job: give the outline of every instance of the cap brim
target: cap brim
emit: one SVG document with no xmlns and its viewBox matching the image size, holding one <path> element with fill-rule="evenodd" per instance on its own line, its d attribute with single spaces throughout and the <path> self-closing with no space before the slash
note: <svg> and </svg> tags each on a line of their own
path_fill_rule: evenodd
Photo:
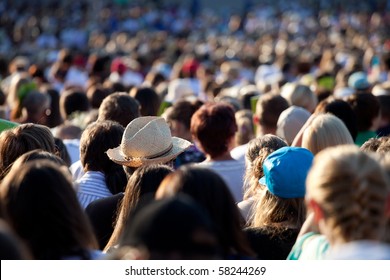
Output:
<svg viewBox="0 0 390 280">
<path fill-rule="evenodd" d="M 264 175 L 262 178 L 260 178 L 258 182 L 262 185 L 266 186 L 266 179 Z"/>
<path fill-rule="evenodd" d="M 107 150 L 107 154 L 110 159 L 111 160 L 118 164 L 127 166 L 132 167 L 138 167 L 144 165 L 161 163 L 165 163 L 175 158 L 191 146 L 192 146 L 192 143 L 184 139 L 176 137 L 172 137 L 172 144 L 173 146 L 171 150 L 164 154 L 155 158 L 128 157 L 122 153 L 120 145 L 119 147 Z"/>
</svg>

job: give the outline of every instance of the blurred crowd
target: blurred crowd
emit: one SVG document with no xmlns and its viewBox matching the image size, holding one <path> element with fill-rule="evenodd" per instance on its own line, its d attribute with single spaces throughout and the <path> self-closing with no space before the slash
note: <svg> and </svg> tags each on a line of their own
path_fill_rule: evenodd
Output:
<svg viewBox="0 0 390 280">
<path fill-rule="evenodd" d="M 390 138 L 390 1 L 242 1 L 241 10 L 233 11 L 227 6 L 214 11 L 201 1 L 6 1 L 0 3 L 0 242 L 2 258 L 43 259 L 384 259 L 390 259 L 390 195 L 389 160 Z"/>
</svg>

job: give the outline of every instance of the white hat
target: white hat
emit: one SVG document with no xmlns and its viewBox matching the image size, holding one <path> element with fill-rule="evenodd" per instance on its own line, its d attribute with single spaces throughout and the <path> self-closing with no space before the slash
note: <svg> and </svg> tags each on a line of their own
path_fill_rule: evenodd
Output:
<svg viewBox="0 0 390 280">
<path fill-rule="evenodd" d="M 146 117 L 140 117 L 135 119 L 128 124 L 124 132 L 120 146 L 116 148 L 107 150 L 108 157 L 113 161 L 119 164 L 132 167 L 138 167 L 142 165 L 156 163 L 164 163 L 176 158 L 179 154 L 183 152 L 193 144 L 186 140 L 176 137 L 171 136 L 170 128 L 163 118 L 151 116 Z"/>
</svg>

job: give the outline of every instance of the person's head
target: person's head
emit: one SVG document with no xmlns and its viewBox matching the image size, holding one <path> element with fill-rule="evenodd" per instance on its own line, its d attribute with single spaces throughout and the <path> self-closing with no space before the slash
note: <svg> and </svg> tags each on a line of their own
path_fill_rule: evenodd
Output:
<svg viewBox="0 0 390 280">
<path fill-rule="evenodd" d="M 60 108 L 61 116 L 62 116 L 64 120 L 68 120 L 72 118 L 72 114 L 79 112 L 88 112 L 90 109 L 90 104 L 87 95 L 83 92 L 78 90 L 74 90 L 70 89 L 62 93 L 60 97 Z"/>
<path fill-rule="evenodd" d="M 0 180 L 4 177 L 9 170 L 9 168 L 18 157 L 27 152 L 36 149 L 41 149 L 52 153 L 56 153 L 54 138 L 50 130 L 46 126 L 28 123 L 30 124 L 23 124 L 12 129 L 4 131 L 0 134 Z"/>
<path fill-rule="evenodd" d="M 259 191 L 260 185 L 258 180 L 264 176 L 262 165 L 267 156 L 278 149 L 287 146 L 287 144 L 284 140 L 277 136 L 270 134 L 266 134 L 266 135 L 258 137 L 250 141 L 248 145 L 245 157 L 246 161 L 246 169 L 244 178 L 245 184 L 248 188 L 244 196 L 244 200 L 254 195 Z"/>
<path fill-rule="evenodd" d="M 293 105 L 304 108 L 305 109 L 311 113 L 313 112 L 317 105 L 318 100 L 316 94 L 307 86 L 302 84 L 294 83 L 288 83 L 282 87 L 281 92 L 281 96 L 282 96 L 288 101 L 291 106 Z"/>
<path fill-rule="evenodd" d="M 140 110 L 141 116 L 157 116 L 161 101 L 160 98 L 154 89 L 150 87 L 133 87 L 130 91 L 130 96 L 137 100 L 140 104 Z"/>
<path fill-rule="evenodd" d="M 234 143 L 234 136 L 237 130 L 237 126 L 234 111 L 230 105 L 223 103 L 208 103 L 201 106 L 193 115 L 191 121 L 191 133 L 194 140 L 198 143 L 201 150 L 210 157 L 213 158 L 220 156 L 228 152 Z"/>
<path fill-rule="evenodd" d="M 192 138 L 190 130 L 191 123 L 191 119 L 193 115 L 200 107 L 203 103 L 200 101 L 191 101 L 183 100 L 175 103 L 171 106 L 167 108 L 163 114 L 163 116 L 166 120 L 170 127 L 172 135 L 178 137 L 183 138 L 189 141 L 192 141 Z"/>
<path fill-rule="evenodd" d="M 143 166 L 135 170 L 128 181 L 125 192 L 124 197 L 118 210 L 118 215 L 114 230 L 105 248 L 106 251 L 111 247 L 117 244 L 125 228 L 127 227 L 129 215 L 135 210 L 139 201 L 147 196 L 151 196 L 153 197 L 163 179 L 174 170 L 166 165 L 156 165 L 152 164 L 152 165 Z"/>
<path fill-rule="evenodd" d="M 269 227 L 274 229 L 274 233 L 278 233 L 282 229 L 288 227 L 300 229 L 306 217 L 306 208 L 304 204 L 305 190 L 306 192 L 305 182 L 307 174 L 311 166 L 314 156 L 309 150 L 298 147 L 281 147 L 267 156 L 262 165 L 264 175 L 258 182 L 265 187 L 257 202 L 252 222 L 252 226 L 257 227 Z"/>
<path fill-rule="evenodd" d="M 111 121 L 100 121 L 91 124 L 86 128 L 82 134 L 80 141 L 80 157 L 81 163 L 85 172 L 90 171 L 99 171 L 104 173 L 107 185 L 110 191 L 114 194 L 123 190 L 127 180 L 122 167 L 109 159 L 106 153 L 108 149 L 113 148 L 119 145 L 123 136 L 124 128 L 118 123 Z"/>
<path fill-rule="evenodd" d="M 63 120 L 60 111 L 60 95 L 58 91 L 53 88 L 49 87 L 43 87 L 41 91 L 50 97 L 50 115 L 49 113 L 46 119 L 46 125 L 51 128 L 56 127 L 62 124 Z M 45 112 L 48 113 L 49 111 Z"/>
<path fill-rule="evenodd" d="M 289 107 L 287 100 L 278 94 L 271 94 L 267 94 L 261 95 L 259 99 L 256 104 L 256 110 L 254 116 L 254 122 L 256 126 L 256 133 L 258 137 L 265 134 L 272 134 L 276 135 L 277 123 L 279 117 L 282 112 Z"/>
<path fill-rule="evenodd" d="M 88 220 L 79 203 L 71 181 L 71 176 L 66 169 L 46 160 L 34 160 L 17 168 L 13 168 L 1 184 L 0 195 L 5 211 L 6 220 L 22 240 L 27 244 L 35 259 L 60 259 L 71 257 L 89 258 L 88 250 L 97 248 L 97 244 Z"/>
<path fill-rule="evenodd" d="M 254 130 L 253 115 L 251 111 L 252 110 L 240 110 L 235 113 L 235 115 L 237 126 L 237 131 L 235 135 L 235 145 L 238 146 L 243 145 L 247 143 L 254 138 Z"/>
<path fill-rule="evenodd" d="M 50 109 L 51 101 L 50 96 L 44 93 L 37 91 L 31 91 L 23 100 L 21 106 L 22 111 L 21 112 L 21 116 L 20 121 L 24 123 L 31 122 L 29 123 L 34 123 L 46 125 L 47 123 L 47 119 L 50 114 Z"/>
<path fill-rule="evenodd" d="M 12 168 L 16 169 L 21 167 L 28 162 L 36 160 L 46 160 L 51 162 L 61 167 L 62 166 L 66 167 L 68 166 L 64 160 L 60 157 L 52 153 L 40 149 L 36 149 L 25 153 L 19 157 L 18 158 L 14 163 Z"/>
<path fill-rule="evenodd" d="M 358 93 L 360 94 L 355 94 L 349 97 L 347 101 L 351 106 L 356 115 L 357 119 L 358 132 L 364 131 L 371 130 L 375 131 L 377 129 L 378 129 L 380 117 L 380 104 L 376 97 L 370 93 Z"/>
<path fill-rule="evenodd" d="M 98 121 L 107 120 L 115 121 L 119 123 L 124 127 L 125 127 L 132 121 L 140 116 L 140 106 L 138 101 L 124 92 L 117 92 L 112 94 L 111 94 L 105 98 L 102 102 L 101 106 L 99 108 Z"/>
<path fill-rule="evenodd" d="M 181 138 L 171 136 L 170 128 L 166 122 L 162 117 L 147 116 L 147 117 L 138 117 L 128 124 L 123 134 L 123 136 L 119 146 L 107 150 L 108 157 L 114 162 L 122 165 L 128 167 L 136 168 L 145 165 L 161 163 L 167 163 L 173 160 L 192 145 L 191 142 Z"/>
<path fill-rule="evenodd" d="M 94 109 L 99 109 L 100 106 L 102 102 L 109 94 L 109 92 L 105 89 L 104 89 L 102 85 L 94 85 L 89 88 L 86 93 L 88 99 L 91 105 L 91 108 Z"/>
<path fill-rule="evenodd" d="M 309 118 L 311 114 L 304 108 L 293 105 L 288 108 L 281 113 L 278 119 L 277 126 L 276 135 L 286 140 L 286 141 L 290 146 L 294 139 L 300 130 Z"/>
<path fill-rule="evenodd" d="M 175 197 L 154 201 L 139 210 L 132 218 L 129 225 L 125 230 L 123 237 L 120 242 L 119 249 L 126 247 L 131 247 L 134 249 L 141 250 L 143 258 L 152 259 L 168 259 L 172 260 L 183 259 L 220 259 L 219 244 L 211 221 L 209 217 L 194 200 L 184 194 Z"/>
<path fill-rule="evenodd" d="M 347 144 L 353 144 L 354 142 L 350 133 L 344 123 L 337 117 L 331 114 L 321 114 L 315 117 L 315 118 L 308 128 L 304 131 L 302 139 L 302 147 L 303 147 L 309 150 L 314 154 L 316 154 L 320 151 L 328 147 Z"/>
<path fill-rule="evenodd" d="M 233 197 L 223 179 L 217 174 L 211 170 L 204 168 L 189 166 L 184 166 L 169 175 L 163 180 L 156 193 L 156 199 L 160 199 L 177 195 L 179 193 L 183 193 L 190 196 L 201 205 L 202 209 L 206 211 L 210 216 L 215 226 L 218 238 L 226 256 L 235 252 L 244 255 L 250 255 L 250 251 L 247 246 L 246 241 L 242 231 L 243 219 L 236 205 Z"/>
<path fill-rule="evenodd" d="M 11 78 L 10 84 L 9 91 L 7 95 L 7 102 L 11 109 L 10 116 L 10 120 L 16 120 L 21 117 L 22 109 L 22 105 L 23 101 L 29 93 L 37 89 L 37 85 L 32 81 L 30 76 L 24 73 Z"/>
<path fill-rule="evenodd" d="M 332 97 L 328 97 L 320 102 L 315 110 L 315 114 L 322 113 L 330 113 L 334 115 L 344 122 L 351 135 L 353 140 L 355 141 L 357 136 L 358 131 L 357 122 L 357 118 L 355 113 L 349 103 L 342 99 L 336 99 Z"/>
<path fill-rule="evenodd" d="M 386 202 L 388 202 L 388 179 L 385 172 L 376 159 L 366 153 L 361 151 L 353 145 L 328 148 L 316 155 L 313 164 L 306 181 L 307 189 L 307 205 L 314 213 L 314 220 L 319 226 L 321 233 L 325 234 L 332 246 L 358 240 L 382 240 L 384 231 Z"/>
</svg>

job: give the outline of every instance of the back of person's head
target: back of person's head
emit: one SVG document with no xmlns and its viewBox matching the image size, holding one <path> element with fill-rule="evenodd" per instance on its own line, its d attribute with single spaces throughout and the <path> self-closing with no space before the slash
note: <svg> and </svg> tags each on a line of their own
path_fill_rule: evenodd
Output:
<svg viewBox="0 0 390 280">
<path fill-rule="evenodd" d="M 314 154 L 316 154 L 320 151 L 328 147 L 347 144 L 352 144 L 354 143 L 351 135 L 344 123 L 337 117 L 331 114 L 321 114 L 317 116 L 313 121 L 303 134 L 302 141 L 302 147 L 306 148 Z"/>
<path fill-rule="evenodd" d="M 220 259 L 219 246 L 212 223 L 209 217 L 199 206 L 194 200 L 182 194 L 178 196 L 152 202 L 139 210 L 132 218 L 129 225 L 126 229 L 120 243 L 120 248 L 124 246 L 129 246 L 141 249 L 146 250 L 148 259 Z"/>
<path fill-rule="evenodd" d="M 357 122 L 357 118 L 355 113 L 349 103 L 341 99 L 336 99 L 332 97 L 328 97 L 319 103 L 314 113 L 330 113 L 334 115 L 343 121 L 349 131 L 351 135 L 353 140 L 355 141 L 357 136 L 358 131 Z"/>
<path fill-rule="evenodd" d="M 355 94 L 349 97 L 347 101 L 351 106 L 357 117 L 357 121 L 358 131 L 376 130 L 377 128 L 375 123 L 375 119 L 379 118 L 380 112 L 380 106 L 379 102 L 375 96 L 370 93 L 358 93 L 360 94 Z"/>
<path fill-rule="evenodd" d="M 371 138 L 369 139 L 365 142 L 363 144 L 360 148 L 361 151 L 368 152 L 377 152 L 378 148 L 381 146 L 382 142 L 381 138 Z"/>
<path fill-rule="evenodd" d="M 87 96 L 84 92 L 77 90 L 67 90 L 61 94 L 60 101 L 60 108 L 61 114 L 64 120 L 70 119 L 74 113 L 81 112 L 86 112 L 90 110 L 90 104 Z"/>
<path fill-rule="evenodd" d="M 42 89 L 43 93 L 44 93 L 50 97 L 50 114 L 48 114 L 46 122 L 46 125 L 51 128 L 55 127 L 63 123 L 63 120 L 60 111 L 60 96 L 58 91 L 53 88 L 49 87 L 43 87 Z"/>
<path fill-rule="evenodd" d="M 194 139 L 199 142 L 202 150 L 213 158 L 221 155 L 227 152 L 231 147 L 237 128 L 234 111 L 231 106 L 225 103 L 208 103 L 201 106 L 193 115 L 191 121 L 191 133 Z"/>
<path fill-rule="evenodd" d="M 89 258 L 88 250 L 96 248 L 97 244 L 88 220 L 79 203 L 71 181 L 71 175 L 64 168 L 46 160 L 34 160 L 23 165 L 18 168 L 13 168 L 1 184 L 0 196 L 4 206 L 6 220 L 22 240 L 27 244 L 35 259 L 59 259 L 76 257 L 83 258 Z"/>
<path fill-rule="evenodd" d="M 276 134 L 277 122 L 279 117 L 282 112 L 289 107 L 287 100 L 278 94 L 265 94 L 261 95 L 256 105 L 256 110 L 254 116 L 254 121 L 257 125 L 257 134 L 261 135 L 269 133 Z"/>
<path fill-rule="evenodd" d="M 258 137 L 250 141 L 247 148 L 246 156 L 246 170 L 244 178 L 245 184 L 248 188 L 245 193 L 244 198 L 246 199 L 256 194 L 260 186 L 258 182 L 259 179 L 264 176 L 262 166 L 265 159 L 268 155 L 280 148 L 287 146 L 287 143 L 281 138 L 277 136 L 269 134 Z"/>
<path fill-rule="evenodd" d="M 278 149 L 268 155 L 262 163 L 262 170 L 264 175 L 258 182 L 265 187 L 256 204 L 252 222 L 252 227 L 268 227 L 273 229 L 273 233 L 276 234 L 287 226 L 293 228 L 300 229 L 306 217 L 306 209 L 304 204 L 305 190 L 305 182 L 307 174 L 311 166 L 314 156 L 310 151 L 304 148 L 286 146 Z M 261 160 L 257 162 L 260 164 Z"/>
<path fill-rule="evenodd" d="M 322 218 L 326 222 L 321 224 L 327 228 L 320 228 L 327 237 L 331 244 L 339 244 L 359 240 L 379 240 L 383 237 L 385 221 L 385 214 L 386 204 L 388 200 L 388 178 L 385 171 L 380 165 L 377 160 L 365 152 L 359 151 L 358 147 L 351 145 L 329 148 L 321 152 L 316 156 L 306 181 L 307 189 L 307 198 L 310 207 L 314 209 L 318 219 Z M 319 209 L 321 209 L 322 215 L 319 214 Z"/>
<path fill-rule="evenodd" d="M 138 101 L 124 92 L 117 92 L 112 94 L 111 94 L 105 98 L 102 102 L 101 106 L 99 108 L 98 121 L 107 120 L 115 121 L 119 123 L 125 128 L 131 121 L 140 116 L 140 106 Z"/>
<path fill-rule="evenodd" d="M 25 153 L 18 158 L 14 163 L 12 168 L 19 168 L 21 167 L 28 162 L 36 160 L 46 160 L 51 162 L 61 167 L 61 166 L 68 167 L 68 166 L 64 160 L 60 157 L 52 153 L 40 149 L 36 149 Z"/>
<path fill-rule="evenodd" d="M 80 158 L 84 171 L 99 171 L 104 173 L 107 186 L 111 193 L 115 194 L 123 190 L 127 181 L 122 166 L 115 163 L 109 159 L 106 153 L 108 149 L 117 147 L 121 142 L 124 130 L 123 126 L 113 121 L 100 121 L 91 124 L 86 128 L 82 134 L 80 141 Z"/>
<path fill-rule="evenodd" d="M 235 135 L 235 143 L 237 146 L 246 144 L 247 143 L 254 138 L 254 130 L 253 115 L 251 110 L 240 110 L 235 113 L 235 115 L 237 126 L 237 131 Z"/>
<path fill-rule="evenodd" d="M 18 157 L 27 152 L 36 149 L 41 149 L 52 153 L 56 153 L 54 138 L 50 130 L 46 126 L 28 123 L 30 124 L 23 124 L 12 129 L 4 131 L 0 134 L 0 178 L 3 178 L 7 173 L 10 166 Z"/>
<path fill-rule="evenodd" d="M 130 96 L 136 99 L 140 104 L 140 110 L 141 116 L 157 116 L 161 101 L 160 98 L 154 89 L 150 87 L 135 87 L 130 90 Z"/>
<path fill-rule="evenodd" d="M 42 124 L 46 125 L 48 116 L 50 112 L 50 108 L 51 102 L 50 96 L 44 93 L 37 91 L 32 91 L 23 99 L 22 106 L 22 118 L 24 114 L 25 116 L 24 122 L 30 122 L 35 123 Z"/>
<path fill-rule="evenodd" d="M 92 109 L 99 109 L 100 106 L 102 102 L 109 94 L 109 92 L 100 85 L 94 85 L 87 90 L 86 94 L 89 101 L 91 105 Z"/>
<path fill-rule="evenodd" d="M 166 165 L 165 165 L 151 164 L 153 165 L 147 165 L 137 168 L 131 176 L 128 181 L 123 199 L 118 210 L 118 215 L 114 230 L 109 241 L 108 242 L 105 249 L 107 250 L 118 243 L 119 239 L 127 225 L 129 216 L 136 208 L 139 201 L 146 198 L 146 196 L 150 196 L 153 198 L 162 180 L 174 170 Z"/>
<path fill-rule="evenodd" d="M 204 168 L 189 166 L 180 167 L 180 168 L 173 173 L 168 175 L 162 182 L 156 193 L 156 199 L 174 196 L 178 193 L 184 193 L 190 196 L 198 202 L 201 206 L 210 216 L 216 228 L 217 235 L 225 254 L 228 255 L 235 251 L 237 253 L 243 255 L 252 255 L 247 246 L 246 240 L 241 231 L 244 221 L 236 205 L 233 197 L 223 179 L 217 174 L 211 170 Z"/>
<path fill-rule="evenodd" d="M 167 121 L 168 123 L 172 121 L 176 121 L 182 123 L 187 130 L 190 130 L 191 122 L 192 115 L 196 112 L 196 110 L 200 108 L 203 104 L 202 102 L 198 100 L 194 101 L 180 100 L 182 101 L 175 102 L 172 106 L 168 107 L 164 113 L 164 117 Z"/>
<path fill-rule="evenodd" d="M 82 130 L 80 126 L 71 123 L 71 122 L 67 122 L 58 126 L 55 131 L 55 137 L 57 137 L 63 140 L 68 139 L 80 139 L 82 132 Z"/>
<path fill-rule="evenodd" d="M 286 140 L 286 141 L 290 146 L 294 140 L 294 139 L 300 130 L 309 118 L 311 114 L 304 108 L 293 105 L 288 108 L 281 113 L 278 119 L 276 133 L 276 135 Z"/>
<path fill-rule="evenodd" d="M 315 93 L 307 86 L 302 84 L 294 83 L 287 83 L 287 84 L 283 86 L 281 92 L 281 96 L 283 97 L 289 102 L 290 106 L 293 105 L 304 108 L 305 109 L 311 113 L 312 113 L 317 105 L 317 97 Z"/>
</svg>

